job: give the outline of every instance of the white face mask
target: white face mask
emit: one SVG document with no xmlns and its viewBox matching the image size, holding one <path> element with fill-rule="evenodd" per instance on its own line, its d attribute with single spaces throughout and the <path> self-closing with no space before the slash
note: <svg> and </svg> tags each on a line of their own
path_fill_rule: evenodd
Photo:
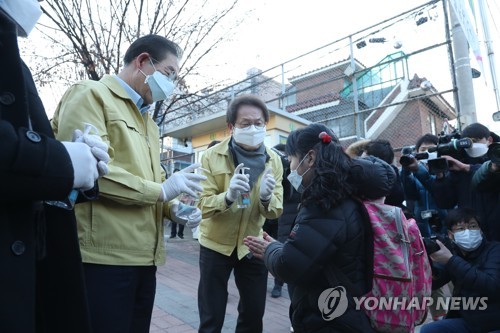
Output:
<svg viewBox="0 0 500 333">
<path fill-rule="evenodd" d="M 233 137 L 236 142 L 237 143 L 245 145 L 252 147 L 257 147 L 264 142 L 265 137 L 266 133 L 266 126 L 261 127 L 263 128 L 258 128 L 252 125 L 245 128 L 241 128 L 233 127 L 234 132 L 233 133 Z"/>
<path fill-rule="evenodd" d="M 18 36 L 27 37 L 34 27 L 42 14 L 40 7 L 40 5 L 37 0 L 0 0 L 0 9 L 14 20 L 18 27 Z"/>
<path fill-rule="evenodd" d="M 156 69 L 153 63 L 150 58 L 151 64 L 155 70 L 152 75 L 147 75 L 141 71 L 141 72 L 146 78 L 144 82 L 149 85 L 152 94 L 152 98 L 153 102 L 155 102 L 167 99 L 170 96 L 174 90 L 175 84 L 172 79 L 171 79 L 157 70 Z"/>
<path fill-rule="evenodd" d="M 426 164 L 427 164 L 428 160 L 435 159 L 438 157 L 437 152 L 431 152 L 433 153 L 428 153 L 428 157 L 427 159 L 423 159 L 420 161 Z"/>
<path fill-rule="evenodd" d="M 467 229 L 465 230 L 456 232 L 453 234 L 454 238 L 454 241 L 459 248 L 465 251 L 472 251 L 478 248 L 482 241 L 482 236 L 480 230 L 471 230 Z"/>
<path fill-rule="evenodd" d="M 480 157 L 486 154 L 488 150 L 488 145 L 485 143 L 473 143 L 472 147 L 468 148 L 465 148 L 465 150 L 468 156 L 472 158 L 475 158 Z"/>
<path fill-rule="evenodd" d="M 309 168 L 301 175 L 299 175 L 297 171 L 300 166 L 308 155 L 307 153 L 302 160 L 299 163 L 296 169 L 291 171 L 287 178 L 290 183 L 295 189 L 297 192 L 302 193 L 303 191 L 303 187 L 302 182 L 303 176 L 311 169 Z"/>
</svg>

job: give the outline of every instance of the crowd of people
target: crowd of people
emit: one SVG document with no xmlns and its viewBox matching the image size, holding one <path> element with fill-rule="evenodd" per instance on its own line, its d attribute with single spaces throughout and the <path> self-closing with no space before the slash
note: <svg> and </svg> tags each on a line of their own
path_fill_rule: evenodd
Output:
<svg viewBox="0 0 500 333">
<path fill-rule="evenodd" d="M 262 333 L 269 271 L 276 278 L 272 296 L 280 298 L 282 285 L 287 282 L 291 301 L 289 318 L 294 332 L 375 332 L 368 314 L 354 302 L 372 289 L 374 261 L 373 234 L 363 200 L 377 200 L 390 206 L 400 207 L 408 218 L 415 218 L 421 235 L 437 247 L 427 250 L 432 266 L 432 298 L 442 298 L 444 285 L 458 298 L 487 298 L 486 308 L 467 309 L 462 306 L 450 310 L 429 306 L 433 321 L 422 326 L 421 332 L 500 332 L 500 160 L 491 151 L 500 138 L 478 122 L 465 127 L 460 135 L 473 143 L 458 154 L 441 153 L 448 169 L 435 172 L 428 167 L 433 156 L 420 160 L 408 153 L 404 164 L 398 168 L 390 142 L 383 140 L 364 140 L 344 149 L 332 130 L 321 124 L 312 124 L 291 132 L 285 145 L 268 148 L 264 143 L 270 115 L 265 103 L 255 95 L 240 95 L 231 100 L 225 117 L 230 136 L 206 149 L 200 161 L 168 176 L 160 163 L 159 130 L 149 111 L 153 103 L 167 99 L 174 91 L 182 50 L 176 43 L 157 35 L 146 35 L 132 42 L 124 56 L 124 68 L 116 75 L 105 75 L 100 81 L 82 81 L 71 86 L 62 98 L 52 120 L 48 120 L 31 75 L 19 54 L 17 36 L 27 36 L 42 13 L 37 1 L 0 0 L 0 55 L 4 75 L 0 80 L 1 177 L 4 185 L 0 201 L 0 257 L 4 268 L 0 274 L 0 332 L 149 332 L 156 290 L 156 269 L 165 262 L 164 219 L 169 218 L 173 223 L 171 238 L 183 236 L 183 225 L 193 229 L 200 244 L 198 298 L 199 332 L 222 332 L 228 298 L 228 280 L 233 273 L 239 294 L 237 332 Z M 325 290 L 340 285 L 348 279 L 345 312 L 328 321 L 317 305 Z M 181 193 L 200 199 L 187 219 L 177 216 Z M 415 140 L 414 152 L 425 153 L 440 143 L 438 137 L 427 134 Z M 76 192 L 76 205 L 62 205 Z"/>
</svg>

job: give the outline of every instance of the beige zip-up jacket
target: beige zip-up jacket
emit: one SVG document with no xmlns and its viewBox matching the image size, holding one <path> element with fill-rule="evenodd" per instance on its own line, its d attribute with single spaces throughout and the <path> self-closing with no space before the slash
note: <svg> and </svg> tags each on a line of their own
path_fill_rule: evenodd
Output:
<svg viewBox="0 0 500 333">
<path fill-rule="evenodd" d="M 163 205 L 168 212 L 167 205 L 157 202 L 165 175 L 160 163 L 159 128 L 146 112 L 143 116 L 128 94 L 118 81 L 113 76 L 105 76 L 99 81 L 85 81 L 75 84 L 66 92 L 58 106 L 52 121 L 52 126 L 57 138 L 63 141 L 71 141 L 74 129 L 84 129 L 84 123 L 88 122 L 97 127 L 100 136 L 109 146 L 109 174 L 98 180 L 100 193 L 98 200 L 77 204 L 75 208 L 78 227 L 78 232 L 83 262 L 88 263 L 115 265 L 162 265 L 165 261 L 165 254 L 163 230 Z"/>
<path fill-rule="evenodd" d="M 235 169 L 235 164 L 229 148 L 230 137 L 208 150 L 202 156 L 202 167 L 210 171 L 205 173 L 207 180 L 201 183 L 204 189 L 200 199 L 199 206 L 203 214 L 203 219 L 200 225 L 200 232 L 199 241 L 201 245 L 225 255 L 229 257 L 236 247 L 239 260 L 250 252 L 243 243 L 243 239 L 248 235 L 257 236 L 262 235 L 262 227 L 266 219 L 276 219 L 281 215 L 283 208 L 283 189 L 282 185 L 283 169 L 280 157 L 273 151 L 266 147 L 266 152 L 268 156 L 265 169 L 272 167 L 273 175 L 277 183 L 267 209 L 263 206 L 259 199 L 260 182 L 263 172 L 258 179 L 250 194 L 251 205 L 249 208 L 239 209 L 235 201 L 230 207 L 226 207 L 225 196 Z"/>
</svg>

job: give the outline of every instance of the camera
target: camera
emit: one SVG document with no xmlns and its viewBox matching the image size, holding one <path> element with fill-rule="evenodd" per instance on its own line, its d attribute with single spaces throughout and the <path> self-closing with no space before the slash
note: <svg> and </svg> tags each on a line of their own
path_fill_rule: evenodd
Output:
<svg viewBox="0 0 500 333">
<path fill-rule="evenodd" d="M 465 156 L 464 157 L 465 148 L 469 148 L 473 146 L 473 141 L 469 138 L 461 138 L 459 132 L 456 130 L 449 134 L 441 133 L 438 137 L 438 145 L 427 148 L 429 153 L 437 152 L 439 158 L 433 159 L 428 161 L 429 172 L 432 174 L 443 173 L 449 170 L 447 159 L 440 157 L 443 155 L 447 155 L 452 157 L 458 160 L 463 161 Z"/>
<path fill-rule="evenodd" d="M 490 159 L 492 163 L 499 164 L 500 166 L 500 144 L 499 142 L 495 142 L 491 144 L 490 143 L 487 154 L 488 158 Z"/>
<path fill-rule="evenodd" d="M 423 237 L 423 240 L 426 251 L 428 255 L 429 255 L 436 252 L 440 250 L 440 245 L 435 241 L 438 240 L 446 247 L 451 251 L 452 251 L 452 243 L 450 239 L 446 236 L 438 234 L 439 235 L 433 235 L 430 237 Z"/>
<path fill-rule="evenodd" d="M 429 154 L 426 152 L 422 153 L 420 153 L 412 154 L 402 155 L 399 161 L 399 163 L 403 166 L 407 166 L 411 164 L 413 158 L 417 159 L 418 160 L 428 159 L 429 158 Z"/>
</svg>

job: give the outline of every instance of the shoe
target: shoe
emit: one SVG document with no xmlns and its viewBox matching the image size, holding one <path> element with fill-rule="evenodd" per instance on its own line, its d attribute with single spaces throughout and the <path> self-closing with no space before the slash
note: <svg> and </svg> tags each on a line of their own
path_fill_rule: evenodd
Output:
<svg viewBox="0 0 500 333">
<path fill-rule="evenodd" d="M 177 236 L 181 239 L 184 239 L 184 236 L 182 235 Z"/>
<path fill-rule="evenodd" d="M 174 235 L 172 235 L 171 234 L 170 239 L 174 239 L 177 237 Z"/>
<path fill-rule="evenodd" d="M 281 293 L 282 287 L 278 285 L 274 285 L 274 287 L 271 293 L 271 297 L 274 298 L 276 298 L 281 297 Z"/>
</svg>

